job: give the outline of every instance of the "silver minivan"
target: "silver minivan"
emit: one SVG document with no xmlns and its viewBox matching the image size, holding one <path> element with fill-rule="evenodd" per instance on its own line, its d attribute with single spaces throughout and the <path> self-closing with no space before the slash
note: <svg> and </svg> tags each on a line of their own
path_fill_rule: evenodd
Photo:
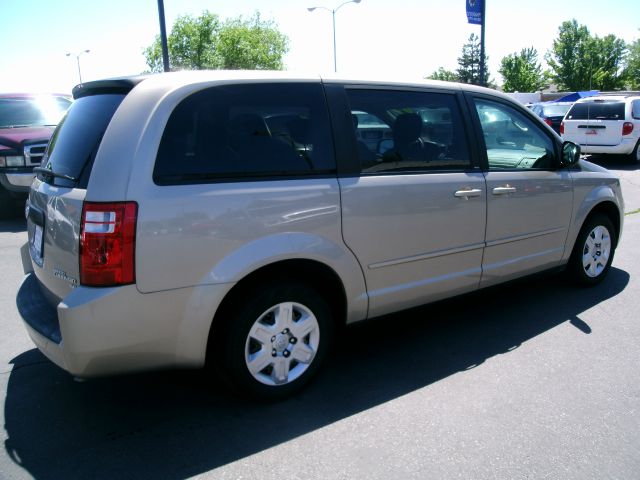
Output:
<svg viewBox="0 0 640 480">
<path fill-rule="evenodd" d="M 218 72 L 173 73 L 84 83 L 73 90 L 75 102 L 54 133 L 27 202 L 28 243 L 21 249 L 26 275 L 16 300 L 30 337 L 47 357 L 77 378 L 160 368 L 209 366 L 237 389 L 258 397 L 273 398 L 290 394 L 304 385 L 318 369 L 340 327 L 550 269 L 564 268 L 582 285 L 596 285 L 608 272 L 623 227 L 623 202 L 618 179 L 599 166 L 579 160 L 579 147 L 562 139 L 528 110 L 493 90 L 451 83 L 428 82 L 408 83 L 296 77 L 274 72 Z M 379 125 L 380 139 L 373 143 L 370 124 Z"/>
</svg>

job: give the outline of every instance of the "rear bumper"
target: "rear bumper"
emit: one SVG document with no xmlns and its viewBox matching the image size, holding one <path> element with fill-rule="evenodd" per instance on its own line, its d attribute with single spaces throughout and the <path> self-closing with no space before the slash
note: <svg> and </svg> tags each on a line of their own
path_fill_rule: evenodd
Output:
<svg viewBox="0 0 640 480">
<path fill-rule="evenodd" d="M 28 194 L 32 182 L 34 178 L 34 172 L 8 172 L 4 171 L 0 173 L 0 183 L 7 191 L 24 194 L 25 199 Z"/>
<path fill-rule="evenodd" d="M 580 143 L 581 152 L 589 154 L 608 154 L 627 155 L 632 153 L 638 140 L 637 138 L 630 138 L 628 139 L 624 139 L 620 144 L 612 146 L 584 145 Z"/>
<path fill-rule="evenodd" d="M 77 377 L 91 377 L 170 367 L 200 367 L 204 365 L 208 336 L 215 309 L 229 289 L 229 285 L 202 286 L 142 295 L 134 285 L 111 288 L 96 288 L 78 287 L 56 306 L 52 306 L 46 299 L 34 274 L 29 272 L 17 293 L 17 305 L 29 335 L 41 352 L 57 365 Z"/>
</svg>

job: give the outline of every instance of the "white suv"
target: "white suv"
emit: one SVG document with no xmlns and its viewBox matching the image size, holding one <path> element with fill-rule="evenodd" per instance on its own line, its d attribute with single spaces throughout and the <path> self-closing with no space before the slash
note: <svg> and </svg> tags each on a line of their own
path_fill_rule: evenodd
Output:
<svg viewBox="0 0 640 480">
<path fill-rule="evenodd" d="M 568 111 L 561 125 L 560 133 L 564 139 L 579 144 L 583 153 L 628 155 L 633 163 L 640 163 L 640 95 L 599 95 L 580 100 Z"/>
</svg>

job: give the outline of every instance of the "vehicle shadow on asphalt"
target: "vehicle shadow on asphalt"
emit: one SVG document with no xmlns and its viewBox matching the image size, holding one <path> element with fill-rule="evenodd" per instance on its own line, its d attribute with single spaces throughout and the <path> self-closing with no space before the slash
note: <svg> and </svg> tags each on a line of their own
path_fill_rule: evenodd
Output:
<svg viewBox="0 0 640 480">
<path fill-rule="evenodd" d="M 597 155 L 594 154 L 586 156 L 586 160 L 590 162 L 595 163 L 605 168 L 626 171 L 634 171 L 640 169 L 640 164 L 633 162 L 623 155 Z"/>
<path fill-rule="evenodd" d="M 181 479 L 210 471 L 331 424 L 414 391 L 425 388 L 455 373 L 481 367 L 486 360 L 509 352 L 538 335 L 568 321 L 579 330 L 570 340 L 576 341 L 593 331 L 580 317 L 583 312 L 623 291 L 630 279 L 627 272 L 612 267 L 606 280 L 598 288 L 582 289 L 566 285 L 563 276 L 548 276 L 520 281 L 369 322 L 346 329 L 327 364 L 315 381 L 298 396 L 279 403 L 255 404 L 235 398 L 220 385 L 208 386 L 205 373 L 197 371 L 159 372 L 76 383 L 34 349 L 13 358 L 5 405 L 6 451 L 12 459 L 36 479 L 79 478 L 126 478 Z"/>
<path fill-rule="evenodd" d="M 0 221 L 0 233 L 14 233 L 25 232 L 27 229 L 26 220 L 24 219 L 24 215 L 20 216 L 15 215 L 10 218 Z"/>
</svg>

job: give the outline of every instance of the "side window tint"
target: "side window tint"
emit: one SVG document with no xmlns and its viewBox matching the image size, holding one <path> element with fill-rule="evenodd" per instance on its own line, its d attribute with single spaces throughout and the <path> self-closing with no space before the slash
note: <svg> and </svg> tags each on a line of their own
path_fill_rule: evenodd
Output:
<svg viewBox="0 0 640 480">
<path fill-rule="evenodd" d="M 327 112 L 321 85 L 313 84 L 250 84 L 214 87 L 192 94 L 180 103 L 171 114 L 161 140 L 154 172 L 154 181 L 164 184 L 238 178 L 295 176 L 334 173 L 335 167 Z"/>
<path fill-rule="evenodd" d="M 552 140 L 532 121 L 514 108 L 500 103 L 482 99 L 476 99 L 475 104 L 482 128 L 487 152 L 488 161 L 490 169 L 550 169 L 554 164 L 554 146 Z"/>
<path fill-rule="evenodd" d="M 635 119 L 640 119 L 640 100 L 634 100 L 632 103 L 632 117 Z"/>
<path fill-rule="evenodd" d="M 396 172 L 418 172 L 434 170 L 463 170 L 471 167 L 464 127 L 455 95 L 438 93 L 406 92 L 385 90 L 366 90 L 348 89 L 347 93 L 350 104 L 362 173 L 368 174 Z"/>
</svg>

